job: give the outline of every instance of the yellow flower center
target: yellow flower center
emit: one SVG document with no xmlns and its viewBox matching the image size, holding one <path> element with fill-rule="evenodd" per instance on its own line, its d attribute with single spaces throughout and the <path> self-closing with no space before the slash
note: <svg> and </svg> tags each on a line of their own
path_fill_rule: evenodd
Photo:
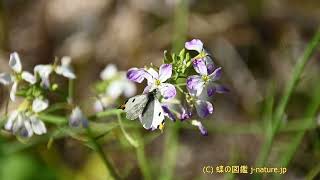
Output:
<svg viewBox="0 0 320 180">
<path fill-rule="evenodd" d="M 155 81 L 156 86 L 159 86 L 161 83 L 161 81 L 157 79 Z"/>
<path fill-rule="evenodd" d="M 210 76 L 204 75 L 203 74 L 202 79 L 205 83 L 209 81 L 210 80 L 209 77 Z"/>
<path fill-rule="evenodd" d="M 198 59 L 206 57 L 207 55 L 205 51 L 200 51 L 202 52 L 198 54 L 195 58 L 196 59 Z"/>
<path fill-rule="evenodd" d="M 26 100 L 22 102 L 19 106 L 18 110 L 21 111 L 25 111 L 29 109 L 31 104 L 30 103 L 28 100 Z"/>
</svg>

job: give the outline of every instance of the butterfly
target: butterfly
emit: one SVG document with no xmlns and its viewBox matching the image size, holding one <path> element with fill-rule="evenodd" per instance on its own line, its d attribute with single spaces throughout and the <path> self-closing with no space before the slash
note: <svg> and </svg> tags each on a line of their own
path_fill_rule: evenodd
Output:
<svg viewBox="0 0 320 180">
<path fill-rule="evenodd" d="M 146 94 L 138 95 L 128 99 L 124 104 L 118 107 L 126 112 L 126 118 L 132 120 L 139 118 L 142 124 L 145 129 L 159 129 L 162 131 L 164 127 L 164 112 L 160 103 L 156 96 L 156 91 L 153 91 Z"/>
</svg>

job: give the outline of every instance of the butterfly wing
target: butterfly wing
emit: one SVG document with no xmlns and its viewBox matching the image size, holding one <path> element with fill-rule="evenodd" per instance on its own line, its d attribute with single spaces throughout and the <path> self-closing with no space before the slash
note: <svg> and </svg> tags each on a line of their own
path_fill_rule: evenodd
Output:
<svg viewBox="0 0 320 180">
<path fill-rule="evenodd" d="M 157 129 L 159 126 L 164 120 L 164 113 L 160 103 L 158 99 L 154 98 L 146 105 L 144 112 L 140 117 L 140 120 L 142 124 L 145 129 Z"/>
<path fill-rule="evenodd" d="M 131 98 L 127 100 L 127 101 L 124 106 L 124 109 L 123 109 L 126 113 L 126 118 L 132 120 L 133 120 L 139 117 L 142 113 L 148 101 L 148 95 L 146 94 L 142 94 L 144 95 L 138 95 Z"/>
</svg>

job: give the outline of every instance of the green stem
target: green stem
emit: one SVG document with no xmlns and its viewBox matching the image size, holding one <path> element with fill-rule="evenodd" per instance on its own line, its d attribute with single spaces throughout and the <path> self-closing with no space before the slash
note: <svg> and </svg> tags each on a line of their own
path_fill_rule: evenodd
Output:
<svg viewBox="0 0 320 180">
<path fill-rule="evenodd" d="M 149 164 L 146 157 L 145 150 L 145 144 L 140 134 L 137 137 L 139 146 L 137 147 L 136 148 L 137 160 L 142 173 L 145 180 L 151 180 L 152 178 L 152 177 Z"/>
<path fill-rule="evenodd" d="M 287 167 L 295 153 L 303 138 L 305 134 L 307 129 L 304 129 L 300 131 L 293 137 L 293 139 L 289 145 L 287 150 L 286 153 L 282 154 L 280 161 L 280 165 L 283 167 Z M 312 101 L 309 105 L 307 109 L 307 111 L 304 117 L 306 118 L 303 121 L 306 127 L 311 127 L 314 123 L 315 117 L 320 105 L 320 85 L 319 83 L 315 89 Z"/>
<path fill-rule="evenodd" d="M 312 169 L 311 170 L 307 175 L 305 179 L 308 180 L 312 180 L 316 179 L 317 176 L 320 172 L 320 163 L 318 164 Z"/>
<path fill-rule="evenodd" d="M 320 30 L 318 30 L 315 35 L 311 41 L 308 45 L 303 55 L 297 62 L 293 70 L 292 77 L 291 79 L 286 86 L 284 93 L 284 94 L 281 99 L 277 109 L 276 110 L 273 122 L 272 133 L 271 131 L 270 136 L 267 141 L 263 144 L 262 151 L 263 152 L 265 152 L 263 156 L 262 155 L 262 159 L 264 159 L 261 164 L 265 165 L 266 161 L 271 149 L 275 135 L 279 128 L 281 124 L 285 111 L 287 105 L 290 97 L 300 78 L 304 68 L 306 64 L 313 54 L 318 46 L 320 41 Z"/>
<path fill-rule="evenodd" d="M 122 114 L 118 113 L 117 116 L 119 124 L 121 130 L 124 135 L 124 136 L 131 145 L 136 148 L 140 145 L 128 134 L 123 125 L 121 115 Z"/>
<path fill-rule="evenodd" d="M 116 170 L 112 164 L 109 159 L 104 152 L 102 147 L 101 146 L 95 139 L 91 131 L 90 127 L 88 127 L 87 130 L 87 134 L 90 140 L 96 151 L 99 155 L 105 165 L 107 169 L 110 174 L 110 176 L 114 179 L 121 179 L 120 175 L 118 174 Z"/>
</svg>

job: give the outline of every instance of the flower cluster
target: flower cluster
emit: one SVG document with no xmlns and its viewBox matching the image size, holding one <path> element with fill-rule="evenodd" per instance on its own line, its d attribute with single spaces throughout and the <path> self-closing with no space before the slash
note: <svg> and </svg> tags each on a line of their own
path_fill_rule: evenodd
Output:
<svg viewBox="0 0 320 180">
<path fill-rule="evenodd" d="M 54 72 L 59 75 L 61 75 L 69 79 L 75 79 L 76 77 L 70 65 L 71 60 L 70 57 L 62 57 L 61 62 L 59 66 L 57 61 L 52 65 L 39 65 L 35 66 L 33 74 L 27 71 L 23 71 L 21 61 L 18 53 L 15 52 L 10 54 L 9 65 L 12 70 L 12 73 L 0 73 L 0 83 L 6 86 L 11 86 L 10 95 L 10 99 L 12 102 L 16 102 L 17 96 L 21 97 L 22 103 L 19 104 L 17 109 L 12 111 L 9 116 L 5 125 L 5 129 L 20 137 L 30 137 L 34 134 L 40 135 L 46 133 L 47 129 L 44 123 L 39 119 L 39 114 L 44 111 L 49 107 L 49 101 L 48 97 L 49 93 L 56 92 L 59 86 L 56 83 L 50 84 L 50 75 Z"/>
<path fill-rule="evenodd" d="M 201 134 L 207 135 L 207 131 L 204 127 L 202 123 L 198 118 L 204 118 L 213 113 L 214 109 L 210 101 L 211 97 L 217 93 L 224 93 L 228 91 L 226 88 L 218 83 L 222 73 L 222 67 L 216 67 L 210 54 L 204 49 L 203 44 L 200 40 L 196 39 L 185 43 L 185 47 L 177 54 L 168 55 L 165 50 L 163 64 L 158 67 L 152 65 L 148 67 L 140 68 L 131 68 L 127 72 L 119 71 L 114 64 L 107 65 L 100 75 L 101 80 L 95 85 L 96 100 L 94 104 L 95 112 L 103 111 L 107 109 L 114 108 L 118 104 L 117 100 L 123 96 L 127 98 L 131 97 L 125 105 L 119 107 L 127 113 L 127 118 L 132 120 L 139 118 L 144 128 L 152 130 L 158 129 L 162 130 L 165 122 L 165 118 L 169 119 L 173 122 L 177 120 L 188 122 L 193 125 L 199 128 Z M 23 70 L 20 58 L 17 52 L 10 54 L 9 65 L 11 69 L 11 73 L 0 73 L 0 83 L 10 88 L 8 102 L 19 103 L 16 109 L 5 115 L 7 118 L 4 128 L 19 137 L 30 137 L 34 134 L 39 135 L 45 134 L 47 130 L 44 120 L 48 112 L 57 111 L 57 104 L 64 104 L 61 106 L 62 113 L 67 111 L 70 127 L 88 127 L 88 119 L 77 105 L 72 101 L 72 84 L 76 76 L 71 66 L 71 57 L 62 57 L 60 61 L 56 59 L 53 64 L 46 64 L 36 65 L 32 73 Z M 70 80 L 68 94 L 66 95 L 52 76 L 61 76 Z M 136 92 L 136 87 L 134 82 L 141 83 L 145 81 L 148 82 L 141 95 L 134 96 Z M 49 97 L 60 97 L 50 103 Z"/>
<path fill-rule="evenodd" d="M 116 101 L 122 94 L 126 97 L 130 97 L 136 94 L 136 87 L 134 83 L 130 81 L 126 78 L 126 72 L 122 71 L 118 71 L 117 67 L 113 64 L 109 64 L 109 65 L 105 67 L 103 71 L 100 74 L 101 81 L 98 82 L 95 87 L 96 92 L 97 96 L 97 99 L 94 104 L 94 110 L 97 112 L 103 111 L 104 109 L 111 108 L 117 105 Z"/>
<path fill-rule="evenodd" d="M 197 113 L 199 118 L 204 118 L 213 113 L 214 109 L 212 103 L 208 100 L 216 93 L 224 93 L 228 91 L 225 87 L 217 83 L 221 76 L 222 72 L 222 67 L 216 67 L 211 56 L 204 48 L 201 40 L 195 39 L 185 43 L 185 48 L 181 50 L 178 55 L 174 54 L 168 56 L 165 50 L 164 63 L 158 68 L 154 66 L 142 68 L 132 68 L 127 71 L 127 78 L 130 80 L 141 84 L 146 78 L 147 84 L 142 94 L 146 94 L 154 91 L 159 92 L 160 96 L 156 96 L 161 103 L 162 110 L 165 114 L 165 116 L 174 121 L 177 119 L 184 121 L 192 118 L 193 110 L 194 108 Z M 207 132 L 200 121 L 194 119 L 189 121 L 193 125 L 198 127 L 201 133 L 206 136 Z"/>
</svg>

